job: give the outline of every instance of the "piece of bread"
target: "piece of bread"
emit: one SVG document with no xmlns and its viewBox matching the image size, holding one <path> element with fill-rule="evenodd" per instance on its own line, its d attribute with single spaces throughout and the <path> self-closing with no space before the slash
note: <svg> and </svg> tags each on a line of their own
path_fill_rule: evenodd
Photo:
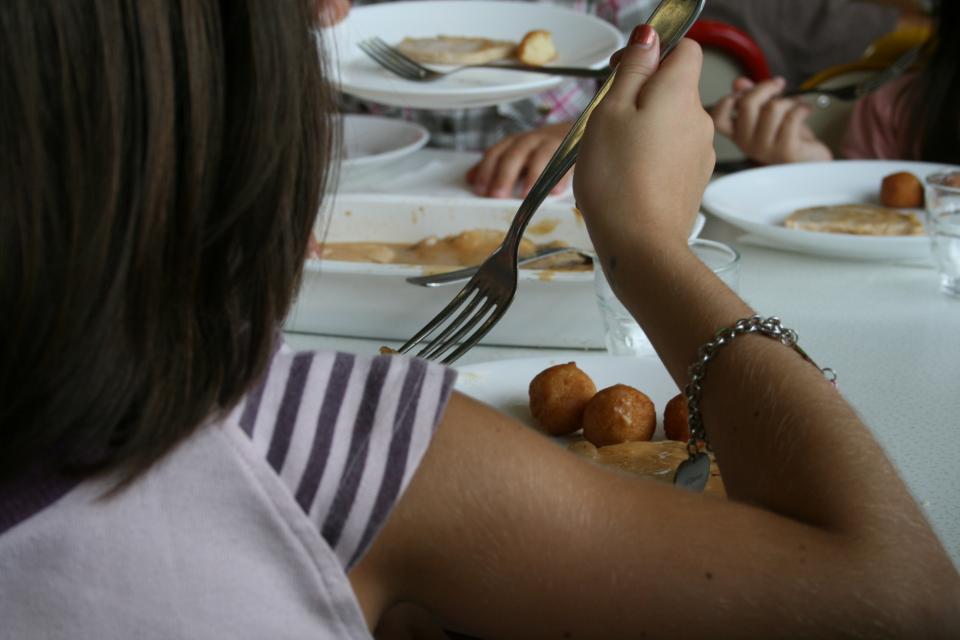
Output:
<svg viewBox="0 0 960 640">
<path fill-rule="evenodd" d="M 533 66 L 541 66 L 557 58 L 557 51 L 552 40 L 551 32 L 543 30 L 535 30 L 527 33 L 520 42 L 517 48 L 517 56 L 522 63 Z"/>
<path fill-rule="evenodd" d="M 404 38 L 397 47 L 401 52 L 420 63 L 460 65 L 482 64 L 510 57 L 514 54 L 517 44 L 513 42 L 483 38 L 439 35 L 435 37 L 417 38 Z"/>
<path fill-rule="evenodd" d="M 904 208 L 922 208 L 924 204 L 924 191 L 923 184 L 914 174 L 907 172 L 899 172 L 885 176 L 881 182 L 880 199 L 882 204 L 887 207 Z"/>
<path fill-rule="evenodd" d="M 794 212 L 785 220 L 784 225 L 788 228 L 808 231 L 871 236 L 904 236 L 923 235 L 924 231 L 922 223 L 915 213 L 899 211 L 869 204 L 851 204 L 847 205 L 824 206 L 801 209 Z"/>
</svg>

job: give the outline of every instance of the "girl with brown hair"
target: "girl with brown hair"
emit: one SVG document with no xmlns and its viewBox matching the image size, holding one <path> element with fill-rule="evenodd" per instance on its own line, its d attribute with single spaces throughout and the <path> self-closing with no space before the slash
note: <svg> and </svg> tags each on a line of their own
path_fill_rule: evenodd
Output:
<svg viewBox="0 0 960 640">
<path fill-rule="evenodd" d="M 287 350 L 278 339 L 333 160 L 334 115 L 316 43 L 314 2 L 287 0 L 9 0 L 0 6 L 0 431 L 0 638 L 367 637 L 395 603 L 415 602 L 452 629 L 481 637 L 810 636 L 956 636 L 959 592 L 957 572 L 882 450 L 844 399 L 794 349 L 757 333 L 738 337 L 711 361 L 699 405 L 731 499 L 724 501 L 613 473 L 582 461 L 505 416 L 451 391 L 453 372 L 415 359 Z M 640 27 L 620 60 L 617 82 L 592 116 L 574 186 L 593 240 L 613 288 L 638 319 L 680 385 L 700 344 L 753 312 L 691 254 L 685 241 L 713 163 L 711 126 L 698 98 L 699 49 L 684 41 L 658 69 L 657 34 Z"/>
</svg>

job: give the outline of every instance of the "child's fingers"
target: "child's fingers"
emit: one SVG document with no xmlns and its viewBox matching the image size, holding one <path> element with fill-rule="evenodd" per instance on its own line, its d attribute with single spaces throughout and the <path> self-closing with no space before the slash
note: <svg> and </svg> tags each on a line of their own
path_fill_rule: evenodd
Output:
<svg viewBox="0 0 960 640">
<path fill-rule="evenodd" d="M 761 148 L 768 149 L 773 147 L 777 144 L 786 116 L 794 108 L 795 104 L 792 100 L 773 98 L 762 107 L 754 136 L 754 143 Z"/>
<path fill-rule="evenodd" d="M 493 176 L 485 195 L 496 198 L 508 198 L 513 195 L 513 191 L 531 155 L 539 145 L 539 140 L 532 136 L 517 139 L 517 140 L 499 156 Z"/>
<path fill-rule="evenodd" d="M 683 100 L 685 105 L 696 104 L 698 108 L 702 107 L 699 94 L 699 82 L 702 69 L 703 54 L 700 46 L 695 42 L 689 39 L 682 39 L 667 58 L 662 61 L 656 73 L 647 84 L 644 93 L 650 95 L 657 94 L 661 96 L 669 96 L 670 101 Z"/>
<path fill-rule="evenodd" d="M 636 104 L 638 94 L 641 88 L 657 68 L 659 59 L 659 40 L 655 30 L 647 25 L 641 25 L 634 30 L 629 45 L 622 52 L 613 84 L 608 93 L 607 98 L 612 101 L 632 104 Z"/>
<path fill-rule="evenodd" d="M 732 138 L 734 132 L 734 116 L 736 103 L 736 99 L 732 96 L 728 95 L 719 100 L 713 107 L 710 112 L 717 132 Z"/>
<path fill-rule="evenodd" d="M 784 117 L 777 136 L 777 141 L 779 145 L 784 146 L 790 144 L 794 144 L 802 138 L 803 128 L 808 117 L 811 112 L 811 107 L 807 104 L 803 102 L 796 102 Z"/>
<path fill-rule="evenodd" d="M 735 139 L 743 145 L 753 140 L 759 119 L 761 108 L 783 90 L 782 83 L 775 80 L 769 80 L 761 83 L 740 97 L 738 104 L 738 110 L 735 125 Z"/>
<path fill-rule="evenodd" d="M 740 76 L 733 81 L 732 89 L 735 94 L 739 94 L 748 91 L 756 86 L 756 83 L 744 76 Z"/>
</svg>

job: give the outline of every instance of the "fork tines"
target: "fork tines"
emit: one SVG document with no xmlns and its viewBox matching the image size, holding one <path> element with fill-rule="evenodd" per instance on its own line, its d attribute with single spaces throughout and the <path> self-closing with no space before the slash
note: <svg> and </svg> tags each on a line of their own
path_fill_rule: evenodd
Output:
<svg viewBox="0 0 960 640">
<path fill-rule="evenodd" d="M 379 64 L 389 71 L 404 78 L 412 80 L 420 80 L 435 72 L 418 63 L 388 44 L 379 37 L 374 37 L 357 43 L 361 50 Z"/>
<path fill-rule="evenodd" d="M 450 303 L 397 351 L 402 354 L 406 354 L 432 334 L 439 330 L 426 346 L 414 355 L 429 360 L 439 360 L 443 355 L 456 347 L 454 351 L 441 361 L 445 364 L 452 363 L 469 350 L 488 333 L 506 311 L 512 301 L 513 295 L 501 300 L 496 296 L 482 290 L 471 282 L 452 299 Z M 452 317 L 450 323 L 445 322 Z"/>
</svg>

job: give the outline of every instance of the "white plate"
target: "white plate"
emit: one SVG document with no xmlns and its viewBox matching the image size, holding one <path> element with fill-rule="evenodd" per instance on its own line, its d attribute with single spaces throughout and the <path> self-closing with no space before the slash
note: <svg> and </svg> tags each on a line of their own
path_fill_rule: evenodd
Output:
<svg viewBox="0 0 960 640">
<path fill-rule="evenodd" d="M 548 367 L 572 361 L 592 378 L 598 390 L 620 383 L 634 387 L 649 396 L 655 405 L 658 421 L 658 430 L 654 439 L 663 439 L 662 428 L 662 414 L 667 401 L 679 393 L 678 388 L 661 362 L 655 357 L 634 358 L 605 355 L 584 355 L 572 359 L 568 357 L 555 358 L 541 357 L 496 361 L 456 367 L 459 373 L 456 387 L 459 391 L 502 411 L 528 425 L 535 426 L 529 407 L 528 386 L 533 377 Z"/>
<path fill-rule="evenodd" d="M 422 148 L 429 140 L 429 133 L 425 128 L 415 123 L 393 118 L 351 114 L 343 116 L 343 155 L 340 167 L 345 171 L 367 171 L 382 167 L 398 159 L 413 153 Z"/>
<path fill-rule="evenodd" d="M 946 165 L 906 161 L 852 160 L 781 165 L 753 169 L 718 178 L 707 187 L 703 200 L 704 209 L 773 246 L 805 253 L 835 257 L 872 260 L 922 260 L 930 257 L 930 242 L 926 236 L 902 237 L 877 237 L 812 232 L 785 228 L 782 224 L 784 219 L 796 209 L 814 206 L 853 203 L 879 203 L 880 184 L 884 176 L 901 171 L 910 171 L 922 180 L 928 175 L 945 169 Z"/>
<path fill-rule="evenodd" d="M 395 2 L 354 8 L 343 22 L 325 32 L 328 47 L 333 51 L 338 63 L 341 90 L 356 97 L 394 106 L 436 109 L 490 106 L 531 96 L 556 86 L 562 82 L 564 78 L 532 73 L 486 69 L 468 70 L 438 81 L 423 83 L 404 80 L 385 70 L 369 58 L 357 47 L 360 41 L 377 35 L 392 45 L 407 37 L 427 37 L 439 35 L 473 36 L 519 41 L 529 30 L 542 29 L 550 31 L 559 54 L 556 65 L 599 68 L 607 63 L 610 55 L 620 47 L 623 36 L 615 27 L 591 15 L 544 4 L 522 2 L 449 0 L 425 0 L 412 2 Z"/>
</svg>

